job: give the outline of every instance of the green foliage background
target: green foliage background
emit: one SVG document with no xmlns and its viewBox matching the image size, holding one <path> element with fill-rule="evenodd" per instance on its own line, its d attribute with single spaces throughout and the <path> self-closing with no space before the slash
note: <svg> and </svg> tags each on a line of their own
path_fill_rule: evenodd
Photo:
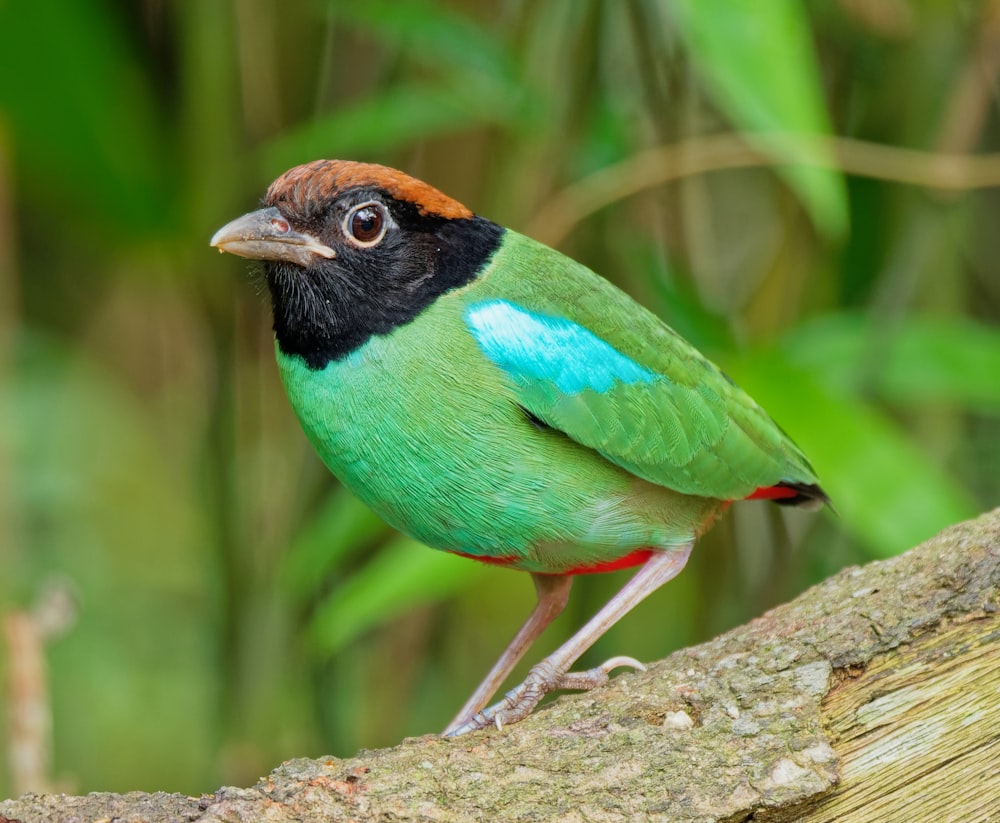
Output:
<svg viewBox="0 0 1000 823">
<path fill-rule="evenodd" d="M 583 662 L 623 653 L 651 660 L 745 620 L 847 564 L 888 556 L 1000 500 L 1000 240 L 997 189 L 946 191 L 899 182 L 890 167 L 863 178 L 832 171 L 833 149 L 793 139 L 795 134 L 837 134 L 897 147 L 958 154 L 997 151 L 1000 3 L 979 2 L 815 0 L 507 0 L 493 3 L 372 0 L 364 2 L 0 0 L 0 615 L 28 609 L 48 586 L 66 587 L 79 603 L 74 625 L 48 648 L 56 780 L 72 790 L 211 790 L 222 782 L 249 783 L 285 757 L 347 753 L 443 728 L 534 602 L 528 577 L 431 552 L 390 531 L 328 477 L 297 428 L 275 374 L 267 303 L 238 259 L 217 257 L 206 244 L 215 227 L 254 206 L 269 181 L 289 166 L 323 156 L 386 162 L 427 180 L 489 217 L 547 240 L 624 286 L 733 374 L 810 453 L 840 515 L 783 514 L 761 503 L 740 504 L 700 545 L 688 570 L 607 635 Z M 613 186 L 646 149 L 736 131 L 769 162 L 681 176 L 592 209 L 577 183 L 600 171 Z M 539 657 L 594 611 L 625 579 L 620 573 L 579 580 L 568 610 L 529 657 Z M 0 797 L 13 791 L 6 765 L 0 765 Z M 918 173 L 929 160 L 906 156 Z"/>
</svg>

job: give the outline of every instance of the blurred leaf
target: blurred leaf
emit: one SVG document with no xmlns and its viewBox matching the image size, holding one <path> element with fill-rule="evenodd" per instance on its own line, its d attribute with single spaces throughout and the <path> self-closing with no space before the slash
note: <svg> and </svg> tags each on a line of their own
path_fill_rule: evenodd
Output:
<svg viewBox="0 0 1000 823">
<path fill-rule="evenodd" d="M 298 128 L 267 144 L 263 151 L 263 167 L 272 173 L 302 162 L 306 158 L 338 156 L 372 160 L 380 154 L 433 136 L 451 133 L 477 125 L 503 123 L 511 111 L 511 102 L 495 87 L 470 81 L 462 84 L 433 86 L 415 85 L 396 87 L 369 97 L 352 107 L 346 107 Z"/>
<path fill-rule="evenodd" d="M 368 3 L 331 5 L 332 16 L 366 30 L 382 42 L 398 46 L 417 61 L 442 66 L 445 70 L 435 79 L 414 80 L 408 75 L 399 83 L 386 85 L 358 102 L 321 117 L 273 141 L 264 150 L 264 166 L 270 173 L 302 162 L 304 158 L 336 156 L 372 160 L 393 149 L 433 137 L 483 125 L 519 126 L 543 114 L 529 92 L 516 78 L 514 62 L 503 40 L 491 29 L 440 5 L 417 0 L 377 0 Z"/>
<path fill-rule="evenodd" d="M 331 5 L 334 16 L 352 23 L 377 35 L 380 40 L 396 43 L 423 61 L 444 64 L 466 75 L 471 72 L 483 72 L 498 78 L 514 76 L 513 62 L 505 47 L 505 42 L 495 35 L 494 29 L 476 23 L 467 15 L 456 13 L 443 4 L 417 0 L 370 0 L 364 3 L 342 3 Z"/>
<path fill-rule="evenodd" d="M 318 611 L 309 629 L 310 637 L 315 648 L 326 654 L 333 654 L 371 628 L 415 607 L 443 600 L 467 585 L 478 576 L 486 572 L 484 565 L 441 551 L 432 550 L 410 539 L 401 537 L 389 544 L 362 569 L 333 593 Z"/>
<path fill-rule="evenodd" d="M 107 13 L 96 13 L 94 3 L 54 0 L 44 4 L 0 2 L 0 112 L 12 123 L 15 156 L 35 182 L 28 192 L 58 192 L 62 211 L 71 205 L 74 222 L 97 220 L 120 224 L 131 232 L 162 230 L 167 192 L 164 156 L 166 145 L 151 91 L 137 65 L 136 55 L 116 19 Z M 123 233 L 121 239 L 136 237 Z"/>
<path fill-rule="evenodd" d="M 733 349 L 732 329 L 723 317 L 709 309 L 694 287 L 690 273 L 675 269 L 673 260 L 665 259 L 660 249 L 646 238 L 638 236 L 619 251 L 628 262 L 623 268 L 635 277 L 635 284 L 630 286 L 631 291 L 642 285 L 650 291 L 648 295 L 636 295 L 640 301 L 666 321 L 675 331 L 701 351 L 707 353 Z"/>
<path fill-rule="evenodd" d="M 977 514 L 977 506 L 965 491 L 932 462 L 890 419 L 873 407 L 847 395 L 828 389 L 813 371 L 794 367 L 779 351 L 768 350 L 727 365 L 727 370 L 794 438 L 813 462 L 821 481 L 847 529 L 862 541 L 874 557 L 893 556 L 936 534 L 942 528 Z"/>
<path fill-rule="evenodd" d="M 814 369 L 819 379 L 832 388 L 855 395 L 870 389 L 893 404 L 951 403 L 972 411 L 1000 411 L 1000 331 L 963 318 L 946 319 L 907 317 L 896 323 L 878 323 L 861 314 L 839 314 L 822 318 L 803 326 L 787 339 L 784 347 L 790 360 L 802 369 Z"/>
<path fill-rule="evenodd" d="M 80 611 L 73 628 L 51 648 L 52 705 L 59 730 L 56 753 L 59 774 L 71 763 L 74 778 L 86 785 L 110 789 L 161 788 L 163 782 L 209 787 L 212 783 L 212 739 L 216 731 L 213 707 L 216 641 L 205 629 L 214 616 L 214 585 L 200 500 L 195 489 L 172 476 L 153 417 L 99 364 L 38 334 L 17 340 L 15 369 L 0 389 L 0 453 L 12 461 L 23 545 L 1 547 L 0 602 L 27 601 L 52 575 L 71 582 L 79 597 Z M 143 759 L 129 749 L 141 719 L 157 719 L 142 725 Z M 175 756 L 187 741 L 197 749 L 185 759 Z M 108 742 L 100 758 L 93 758 L 94 740 Z"/>
<path fill-rule="evenodd" d="M 847 229 L 848 216 L 846 192 L 841 174 L 827 169 L 792 163 L 825 154 L 795 139 L 795 135 L 828 134 L 830 127 L 805 8 L 798 0 L 728 0 L 712 2 L 701 0 L 673 0 L 666 4 L 688 46 L 687 54 L 723 110 L 762 149 L 786 165 L 777 169 L 801 199 L 817 226 L 829 236 L 840 237 Z"/>
<path fill-rule="evenodd" d="M 283 584 L 299 600 L 309 597 L 339 565 L 371 544 L 373 540 L 389 531 L 388 526 L 344 487 L 339 487 L 335 493 L 330 495 L 325 505 L 301 528 L 289 550 L 282 569 Z"/>
</svg>

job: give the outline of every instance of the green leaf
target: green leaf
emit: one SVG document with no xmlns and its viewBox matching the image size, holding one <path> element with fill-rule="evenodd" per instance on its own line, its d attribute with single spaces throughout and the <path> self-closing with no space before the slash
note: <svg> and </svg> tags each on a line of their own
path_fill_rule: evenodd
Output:
<svg viewBox="0 0 1000 823">
<path fill-rule="evenodd" d="M 488 84 L 469 81 L 466 85 L 440 86 L 420 85 L 398 86 L 367 98 L 353 107 L 340 109 L 331 115 L 319 118 L 266 145 L 262 157 L 263 169 L 273 174 L 299 163 L 305 158 L 337 156 L 372 160 L 384 153 L 434 136 L 452 133 L 485 123 L 498 123 L 506 120 L 512 107 L 502 91 Z"/>
<path fill-rule="evenodd" d="M 165 125 L 158 116 L 150 83 L 139 68 L 139 60 L 126 34 L 114 16 L 74 0 L 55 0 L 46 4 L 0 3 L 0 121 L 10 126 L 26 194 L 58 192 L 59 206 L 64 212 L 71 210 L 76 222 L 95 220 L 114 225 L 120 238 L 136 239 L 137 234 L 162 232 L 167 194 Z M 52 211 L 51 199 L 44 204 Z"/>
<path fill-rule="evenodd" d="M 341 486 L 303 527 L 295 537 L 282 568 L 282 582 L 287 590 L 301 600 L 314 592 L 331 573 L 343 562 L 372 544 L 374 540 L 388 531 L 386 524 L 366 506 Z"/>
<path fill-rule="evenodd" d="M 778 171 L 797 194 L 821 231 L 836 238 L 845 232 L 848 220 L 847 197 L 841 174 L 808 164 L 820 160 L 822 165 L 832 162 L 832 156 L 795 136 L 823 135 L 830 131 L 815 53 L 803 4 L 797 0 L 673 0 L 667 5 L 688 48 L 688 55 L 718 105 L 753 142 L 783 164 Z"/>
<path fill-rule="evenodd" d="M 461 82 L 397 86 L 309 123 L 267 144 L 263 150 L 262 165 L 267 172 L 274 174 L 298 163 L 305 157 L 351 157 L 372 160 L 385 153 L 435 136 L 453 133 L 484 124 L 513 125 L 530 111 L 531 107 L 521 107 L 517 99 L 505 89 L 473 75 L 464 77 Z"/>
<path fill-rule="evenodd" d="M 195 785 L 211 768 L 217 713 L 211 708 L 218 688 L 214 679 L 218 650 L 210 631 L 218 582 L 206 562 L 210 532 L 195 483 L 178 483 L 160 419 L 102 363 L 41 334 L 24 334 L 10 340 L 10 369 L 0 376 L 0 453 L 6 462 L 8 504 L 19 517 L 5 524 L 5 539 L 0 545 L 0 612 L 25 606 L 48 587 L 68 590 L 80 609 L 70 631 L 46 650 L 53 714 L 73 721 L 58 725 L 59 756 L 76 765 L 73 776 L 84 784 L 119 789 L 151 782 L 149 763 L 171 784 Z M 140 764 L 123 742 L 134 738 L 137 717 L 159 717 L 149 730 L 149 761 Z M 99 739 L 113 744 L 100 758 L 93 758 L 93 741 Z M 172 755 L 190 739 L 198 749 L 186 759 Z"/>
<path fill-rule="evenodd" d="M 374 1 L 363 4 L 331 4 L 332 16 L 369 33 L 378 40 L 405 53 L 412 61 L 401 61 L 402 82 L 382 82 L 356 104 L 340 108 L 266 145 L 263 158 L 265 170 L 272 174 L 302 162 L 303 158 L 337 156 L 376 160 L 386 153 L 437 136 L 485 125 L 522 126 L 536 117 L 540 106 L 531 100 L 531 92 L 518 80 L 513 59 L 504 40 L 494 30 L 439 5 L 419 0 Z M 430 70 L 411 71 L 414 62 L 430 65 Z"/>
<path fill-rule="evenodd" d="M 1000 331 L 964 318 L 943 319 L 924 317 L 901 318 L 897 323 L 876 323 L 862 314 L 840 314 L 822 318 L 803 326 L 788 338 L 784 347 L 790 359 L 801 369 L 814 369 L 823 383 L 836 390 L 856 395 L 867 391 L 900 406 L 922 403 L 951 403 L 972 411 L 1000 412 Z"/>
<path fill-rule="evenodd" d="M 487 571 L 483 565 L 444 552 L 431 550 L 413 540 L 403 537 L 391 543 L 332 595 L 316 614 L 309 629 L 310 640 L 315 648 L 325 654 L 333 654 L 368 630 L 415 607 L 444 600 Z"/>
<path fill-rule="evenodd" d="M 895 555 L 930 537 L 944 527 L 975 515 L 978 508 L 968 493 L 936 465 L 889 417 L 867 403 L 828 388 L 811 370 L 797 368 L 778 351 L 764 351 L 735 363 L 727 363 L 727 371 L 787 430 L 813 462 L 823 486 L 843 520 L 844 526 L 866 546 L 873 556 L 884 557 Z"/>
<path fill-rule="evenodd" d="M 333 7 L 334 16 L 365 28 L 383 41 L 394 43 L 425 62 L 443 64 L 466 75 L 470 72 L 484 72 L 497 77 L 510 77 L 514 75 L 513 62 L 505 47 L 505 41 L 498 37 L 494 30 L 477 24 L 467 16 L 455 12 L 440 3 L 432 3 L 425 0 L 370 0 L 364 3 L 342 3 Z"/>
</svg>

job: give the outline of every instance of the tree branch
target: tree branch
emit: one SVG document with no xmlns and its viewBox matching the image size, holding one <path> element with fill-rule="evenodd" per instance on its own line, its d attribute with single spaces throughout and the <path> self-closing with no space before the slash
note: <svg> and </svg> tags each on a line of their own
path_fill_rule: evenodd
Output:
<svg viewBox="0 0 1000 823">
<path fill-rule="evenodd" d="M 1000 510 L 958 525 L 898 558 L 843 571 L 793 601 L 707 643 L 675 653 L 643 673 L 621 675 L 605 688 L 562 698 L 515 726 L 447 741 L 431 736 L 408 740 L 393 749 L 363 751 L 351 759 L 290 760 L 250 789 L 225 788 L 200 798 L 161 794 L 66 796 L 34 795 L 0 803 L 0 821 L 114 820 L 143 821 L 441 820 L 558 819 L 596 821 L 651 819 L 670 821 L 871 821 L 927 819 L 988 820 L 1000 795 L 1000 701 L 995 700 L 1000 687 Z"/>
<path fill-rule="evenodd" d="M 689 138 L 670 144 L 645 149 L 572 183 L 552 196 L 527 223 L 523 230 L 526 235 L 555 247 L 584 219 L 601 208 L 649 189 L 691 176 L 726 170 L 781 166 L 772 154 L 760 148 L 761 142 L 786 143 L 787 162 L 838 170 L 851 175 L 954 192 L 1000 186 L 1000 154 L 972 155 L 921 151 L 838 136 L 779 134 L 749 135 L 722 133 Z"/>
</svg>

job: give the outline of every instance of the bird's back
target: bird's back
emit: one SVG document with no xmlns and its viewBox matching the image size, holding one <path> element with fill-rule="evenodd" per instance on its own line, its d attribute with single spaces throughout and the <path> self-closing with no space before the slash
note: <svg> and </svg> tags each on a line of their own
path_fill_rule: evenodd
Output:
<svg viewBox="0 0 1000 823">
<path fill-rule="evenodd" d="M 584 266 L 531 239 L 510 231 L 484 275 L 465 289 L 465 298 L 473 307 L 473 324 L 477 305 L 500 319 L 534 330 L 535 342 L 507 340 L 503 331 L 486 332 L 478 338 L 487 355 L 495 360 L 533 414 L 638 476 L 683 493 L 733 500 L 750 496 L 755 490 L 781 482 L 809 488 L 818 480 L 799 448 L 746 393 L 654 314 Z"/>
</svg>

